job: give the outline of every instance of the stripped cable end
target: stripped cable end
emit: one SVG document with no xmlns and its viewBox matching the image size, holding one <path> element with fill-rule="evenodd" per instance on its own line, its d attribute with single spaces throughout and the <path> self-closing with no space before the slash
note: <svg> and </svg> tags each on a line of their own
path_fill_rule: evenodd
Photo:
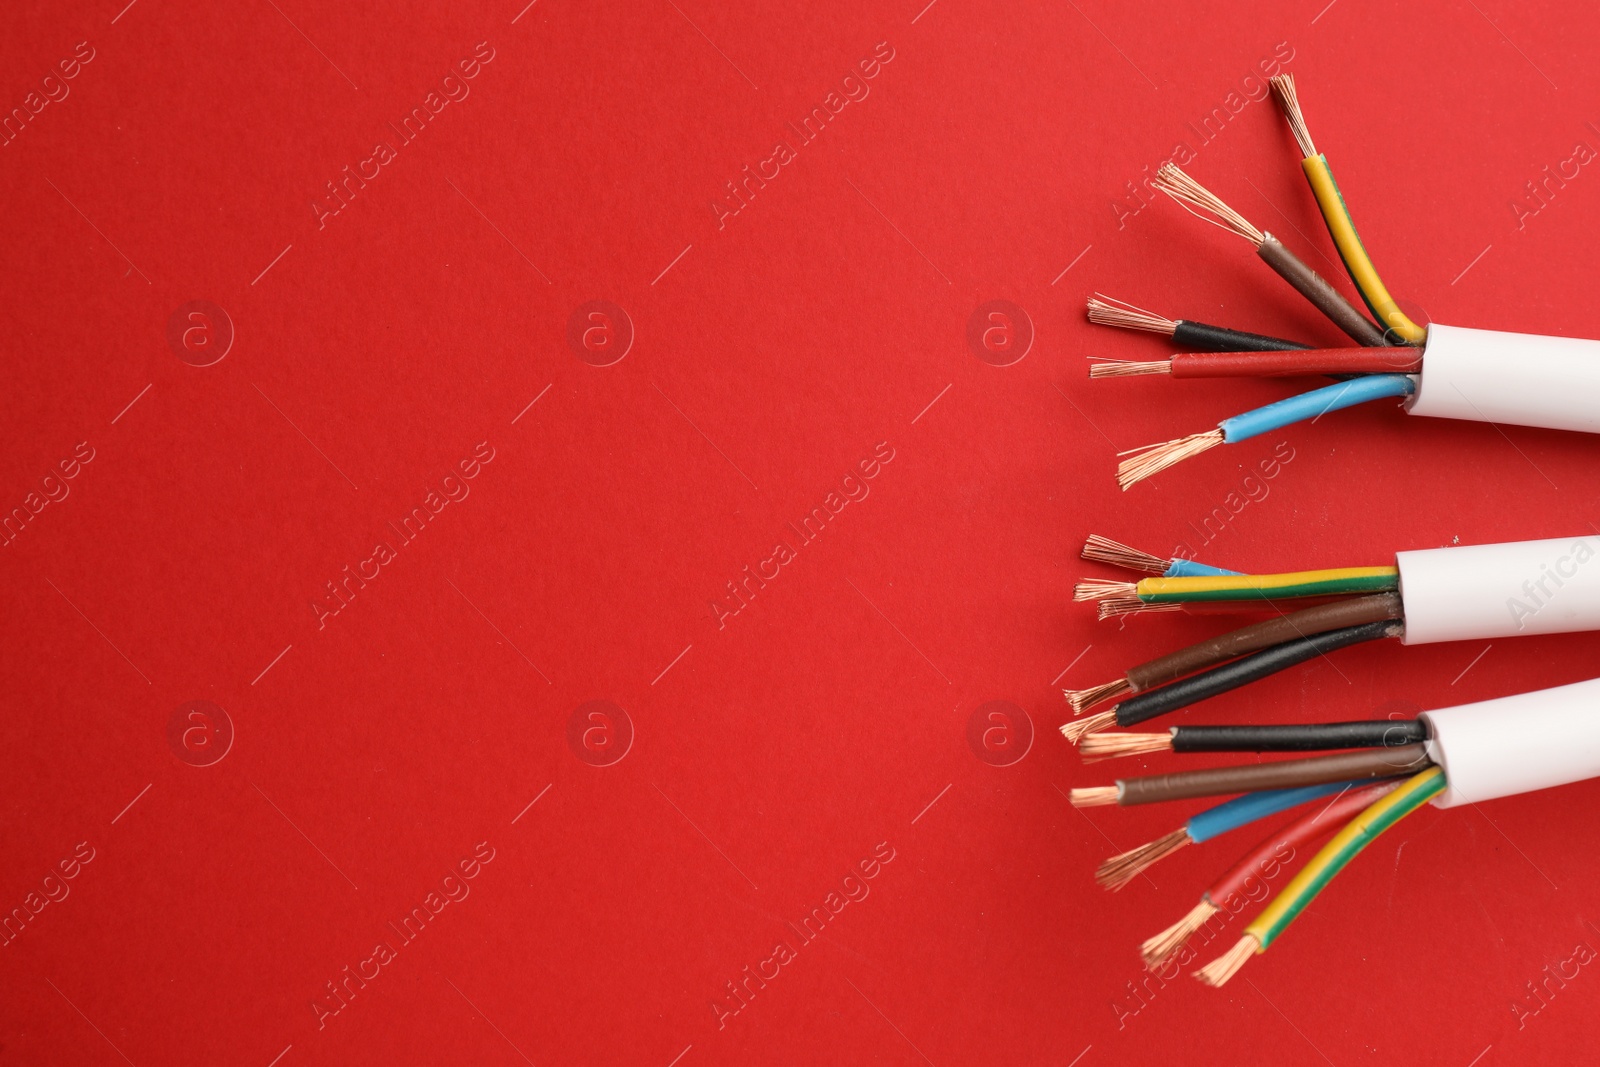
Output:
<svg viewBox="0 0 1600 1067">
<path fill-rule="evenodd" d="M 1214 429 L 1122 454 L 1130 457 L 1119 462 L 1117 473 L 1119 485 L 1124 490 L 1183 461 L 1224 443 L 1224 435 L 1222 429 Z"/>
<path fill-rule="evenodd" d="M 1171 565 L 1170 561 L 1133 548 L 1097 534 L 1091 534 L 1086 541 L 1081 554 L 1082 558 L 1152 575 L 1164 575 Z"/>
<path fill-rule="evenodd" d="M 1158 968 L 1184 945 L 1220 909 L 1208 899 L 1204 898 L 1176 923 L 1143 942 L 1140 949 L 1141 955 L 1148 968 Z"/>
<path fill-rule="evenodd" d="M 1228 951 L 1197 971 L 1193 972 L 1193 976 L 1206 985 L 1213 987 L 1222 987 L 1241 969 L 1251 956 L 1260 951 L 1260 942 L 1252 935 L 1246 934 Z"/>
<path fill-rule="evenodd" d="M 1113 758 L 1172 750 L 1172 736 L 1170 732 L 1158 733 L 1099 733 L 1083 738 L 1078 749 L 1084 757 Z"/>
<path fill-rule="evenodd" d="M 1132 614 L 1186 610 L 1184 603 L 1147 603 L 1134 596 L 1132 597 L 1114 597 L 1100 601 L 1097 611 L 1097 617 L 1100 622 Z"/>
<path fill-rule="evenodd" d="M 1097 704 L 1130 691 L 1132 687 L 1126 678 L 1119 678 L 1113 681 L 1082 690 L 1062 690 L 1075 715 L 1080 715 L 1087 709 Z"/>
<path fill-rule="evenodd" d="M 1074 744 L 1078 744 L 1087 735 L 1106 728 L 1115 724 L 1115 709 L 1087 717 L 1060 726 L 1061 734 Z"/>
<path fill-rule="evenodd" d="M 1169 161 L 1161 166 L 1151 183 L 1196 217 L 1246 239 L 1258 248 L 1266 240 L 1265 235 L 1241 215 Z"/>
<path fill-rule="evenodd" d="M 1133 879 L 1156 863 L 1192 842 L 1185 828 L 1180 828 L 1144 845 L 1103 861 L 1096 870 L 1095 877 L 1098 884 L 1113 892 L 1120 890 Z"/>
<path fill-rule="evenodd" d="M 1181 611 L 1185 608 L 1179 603 L 1160 603 L 1160 605 L 1148 605 L 1137 597 L 1111 597 L 1101 601 L 1094 614 L 1102 623 L 1108 619 L 1119 619 L 1126 614 L 1141 614 L 1147 611 Z"/>
<path fill-rule="evenodd" d="M 1107 599 L 1116 597 L 1137 596 L 1137 583 L 1092 579 L 1080 581 L 1074 588 L 1073 597 L 1074 602 L 1082 602 Z"/>
<path fill-rule="evenodd" d="M 1109 806 L 1117 803 L 1120 791 L 1118 786 L 1075 788 L 1071 790 L 1069 798 L 1071 804 L 1078 808 L 1098 806 Z"/>
<path fill-rule="evenodd" d="M 1097 293 L 1087 301 L 1088 319 L 1097 324 L 1157 333 L 1170 337 L 1177 331 L 1177 322 L 1125 302 Z"/>
<path fill-rule="evenodd" d="M 1089 375 L 1091 379 L 1163 374 L 1171 375 L 1172 360 L 1152 361 L 1131 361 L 1108 359 L 1098 359 L 1089 366 Z"/>
<path fill-rule="evenodd" d="M 1287 120 L 1303 157 L 1308 158 L 1316 157 L 1318 153 L 1313 143 L 1298 100 L 1293 74 L 1284 74 L 1270 78 L 1269 81 Z"/>
</svg>

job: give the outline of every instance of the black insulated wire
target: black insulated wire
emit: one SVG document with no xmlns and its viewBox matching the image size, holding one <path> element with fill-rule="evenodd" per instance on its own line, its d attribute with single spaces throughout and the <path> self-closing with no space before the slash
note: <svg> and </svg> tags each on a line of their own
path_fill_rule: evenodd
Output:
<svg viewBox="0 0 1600 1067">
<path fill-rule="evenodd" d="M 1182 350 L 1229 352 L 1234 351 L 1274 351 L 1307 350 L 1313 346 L 1292 341 L 1186 320 L 1178 320 L 1171 339 Z"/>
<path fill-rule="evenodd" d="M 1175 727 L 1172 731 L 1172 750 L 1176 753 L 1321 751 L 1328 750 L 1391 747 L 1419 743 L 1428 740 L 1425 724 L 1418 720 L 1367 720 L 1314 724 L 1233 725 Z"/>
<path fill-rule="evenodd" d="M 1404 631 L 1403 623 L 1395 620 L 1381 620 L 1376 622 L 1334 630 L 1295 639 L 1154 690 L 1136 695 L 1118 704 L 1115 710 L 1116 725 L 1128 727 L 1232 690 L 1323 654 L 1356 644 L 1401 635 Z"/>
</svg>

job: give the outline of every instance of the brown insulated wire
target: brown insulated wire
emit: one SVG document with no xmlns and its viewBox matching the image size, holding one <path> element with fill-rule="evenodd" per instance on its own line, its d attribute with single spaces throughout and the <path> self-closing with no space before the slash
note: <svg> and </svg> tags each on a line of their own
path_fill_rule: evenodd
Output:
<svg viewBox="0 0 1600 1067">
<path fill-rule="evenodd" d="M 1424 743 L 1268 763 L 1206 769 L 1118 780 L 1118 805 L 1125 806 L 1296 787 L 1349 780 L 1382 778 L 1415 773 L 1431 765 Z"/>
<path fill-rule="evenodd" d="M 1399 593 L 1383 593 L 1325 603 L 1257 623 L 1198 643 L 1129 669 L 1125 676 L 1135 692 L 1142 692 L 1230 660 L 1298 638 L 1376 621 L 1403 618 L 1403 606 Z"/>
<path fill-rule="evenodd" d="M 1263 234 L 1263 238 L 1257 249 L 1258 256 L 1359 345 L 1366 347 L 1387 346 L 1389 342 L 1382 331 L 1336 289 L 1270 234 Z"/>
</svg>

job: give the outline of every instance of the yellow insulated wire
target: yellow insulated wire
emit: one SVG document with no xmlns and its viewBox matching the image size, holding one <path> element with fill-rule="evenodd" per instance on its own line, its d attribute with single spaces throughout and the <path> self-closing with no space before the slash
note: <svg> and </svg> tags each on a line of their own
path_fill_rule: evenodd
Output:
<svg viewBox="0 0 1600 1067">
<path fill-rule="evenodd" d="M 1331 236 L 1353 281 L 1379 322 L 1407 343 L 1418 344 L 1426 338 L 1426 330 L 1414 322 L 1401 310 L 1382 282 L 1356 231 L 1345 202 L 1323 154 L 1303 158 L 1302 166 Z"/>
<path fill-rule="evenodd" d="M 1263 954 L 1330 882 L 1363 850 L 1387 830 L 1444 790 L 1447 782 L 1441 768 L 1435 766 L 1413 776 L 1359 814 L 1325 845 L 1246 929 L 1233 947 L 1194 974 L 1200 981 L 1215 988 L 1226 984 L 1253 955 Z"/>
<path fill-rule="evenodd" d="M 1398 569 L 1391 566 L 1315 570 L 1274 574 L 1145 578 L 1135 585 L 1136 596 L 1145 603 L 1160 603 L 1355 594 L 1389 591 L 1397 587 Z"/>
<path fill-rule="evenodd" d="M 1257 918 L 1247 926 L 1245 933 L 1259 942 L 1258 952 L 1264 952 L 1278 936 L 1355 856 L 1386 830 L 1444 790 L 1446 782 L 1443 770 L 1432 766 L 1411 778 L 1397 789 L 1378 800 L 1353 820 L 1319 851 Z"/>
</svg>

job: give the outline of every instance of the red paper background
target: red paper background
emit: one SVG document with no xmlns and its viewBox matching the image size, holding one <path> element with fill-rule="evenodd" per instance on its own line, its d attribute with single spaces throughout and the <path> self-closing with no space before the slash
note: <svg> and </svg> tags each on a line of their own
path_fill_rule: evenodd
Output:
<svg viewBox="0 0 1600 1067">
<path fill-rule="evenodd" d="M 1086 325 L 1082 299 L 1096 289 L 1175 315 L 1340 343 L 1234 239 L 1128 191 L 1182 141 L 1198 153 L 1189 171 L 1335 277 L 1286 129 L 1269 104 L 1249 102 L 1204 144 L 1194 128 L 1279 49 L 1388 283 L 1423 315 L 1465 325 L 1600 337 L 1592 274 L 1600 176 L 1548 182 L 1537 214 L 1510 204 L 1600 134 L 1592 5 L 1351 0 L 1286 4 L 937 3 L 361 3 L 116 1 L 7 7 L 0 93 L 15 108 L 85 39 L 94 53 L 0 152 L 1 505 L 9 515 L 81 441 L 94 456 L 0 553 L 4 913 L 22 907 L 81 841 L 94 855 L 0 952 L 0 1060 L 26 1064 L 733 1063 L 1555 1062 L 1585 1055 L 1600 976 L 1547 982 L 1545 969 L 1600 941 L 1591 784 L 1411 819 L 1356 863 L 1276 948 L 1222 992 L 1143 976 L 1134 946 L 1183 912 L 1245 841 L 1190 848 L 1114 897 L 1091 883 L 1099 858 L 1173 828 L 1191 809 L 1073 810 L 1064 792 L 1112 778 L 1060 741 L 1061 685 L 1083 686 L 1225 623 L 1167 616 L 1103 626 L 1068 599 L 1088 532 L 1253 570 L 1384 562 L 1395 549 L 1585 532 L 1596 517 L 1595 442 L 1572 434 L 1406 419 L 1375 405 L 1285 432 L 1294 456 L 1270 481 L 1245 481 L 1275 438 L 1212 453 L 1123 495 L 1112 480 L 1113 452 L 1202 428 L 1302 383 L 1087 382 L 1085 355 L 1157 358 L 1161 341 Z M 1574 681 L 1593 671 L 1593 636 L 1343 652 L 1194 710 L 1190 721 L 1338 719 L 1405 711 Z M 311 204 L 481 41 L 494 57 L 398 156 L 321 225 Z M 309 606 L 482 441 L 495 458 L 335 616 Z M 882 41 L 894 58 L 735 215 L 708 206 Z M 723 627 L 709 605 L 877 449 L 894 458 Z M 990 299 L 1020 305 L 1037 335 L 1021 361 L 996 367 L 968 347 L 968 319 Z M 220 363 L 193 367 L 167 339 L 174 311 L 201 299 L 224 308 L 237 336 Z M 594 367 L 567 340 L 574 309 L 599 299 L 624 308 L 635 337 L 620 362 Z M 224 708 L 235 735 L 222 761 L 194 767 L 168 737 L 176 709 L 200 699 Z M 483 841 L 494 858 L 404 947 L 391 928 Z M 792 927 L 876 851 L 889 856 L 817 939 L 802 946 Z M 322 1023 L 313 1002 L 382 941 L 397 955 Z M 734 1015 L 727 987 L 783 940 L 796 955 Z M 570 721 L 595 699 L 623 709 L 633 741 L 618 763 L 622 718 Z M 1248 489 L 1256 495 L 1200 544 L 1193 529 Z M 991 700 L 1025 710 L 1032 746 L 1020 716 L 984 737 Z M 186 742 L 203 755 L 221 740 L 201 723 Z"/>
</svg>

